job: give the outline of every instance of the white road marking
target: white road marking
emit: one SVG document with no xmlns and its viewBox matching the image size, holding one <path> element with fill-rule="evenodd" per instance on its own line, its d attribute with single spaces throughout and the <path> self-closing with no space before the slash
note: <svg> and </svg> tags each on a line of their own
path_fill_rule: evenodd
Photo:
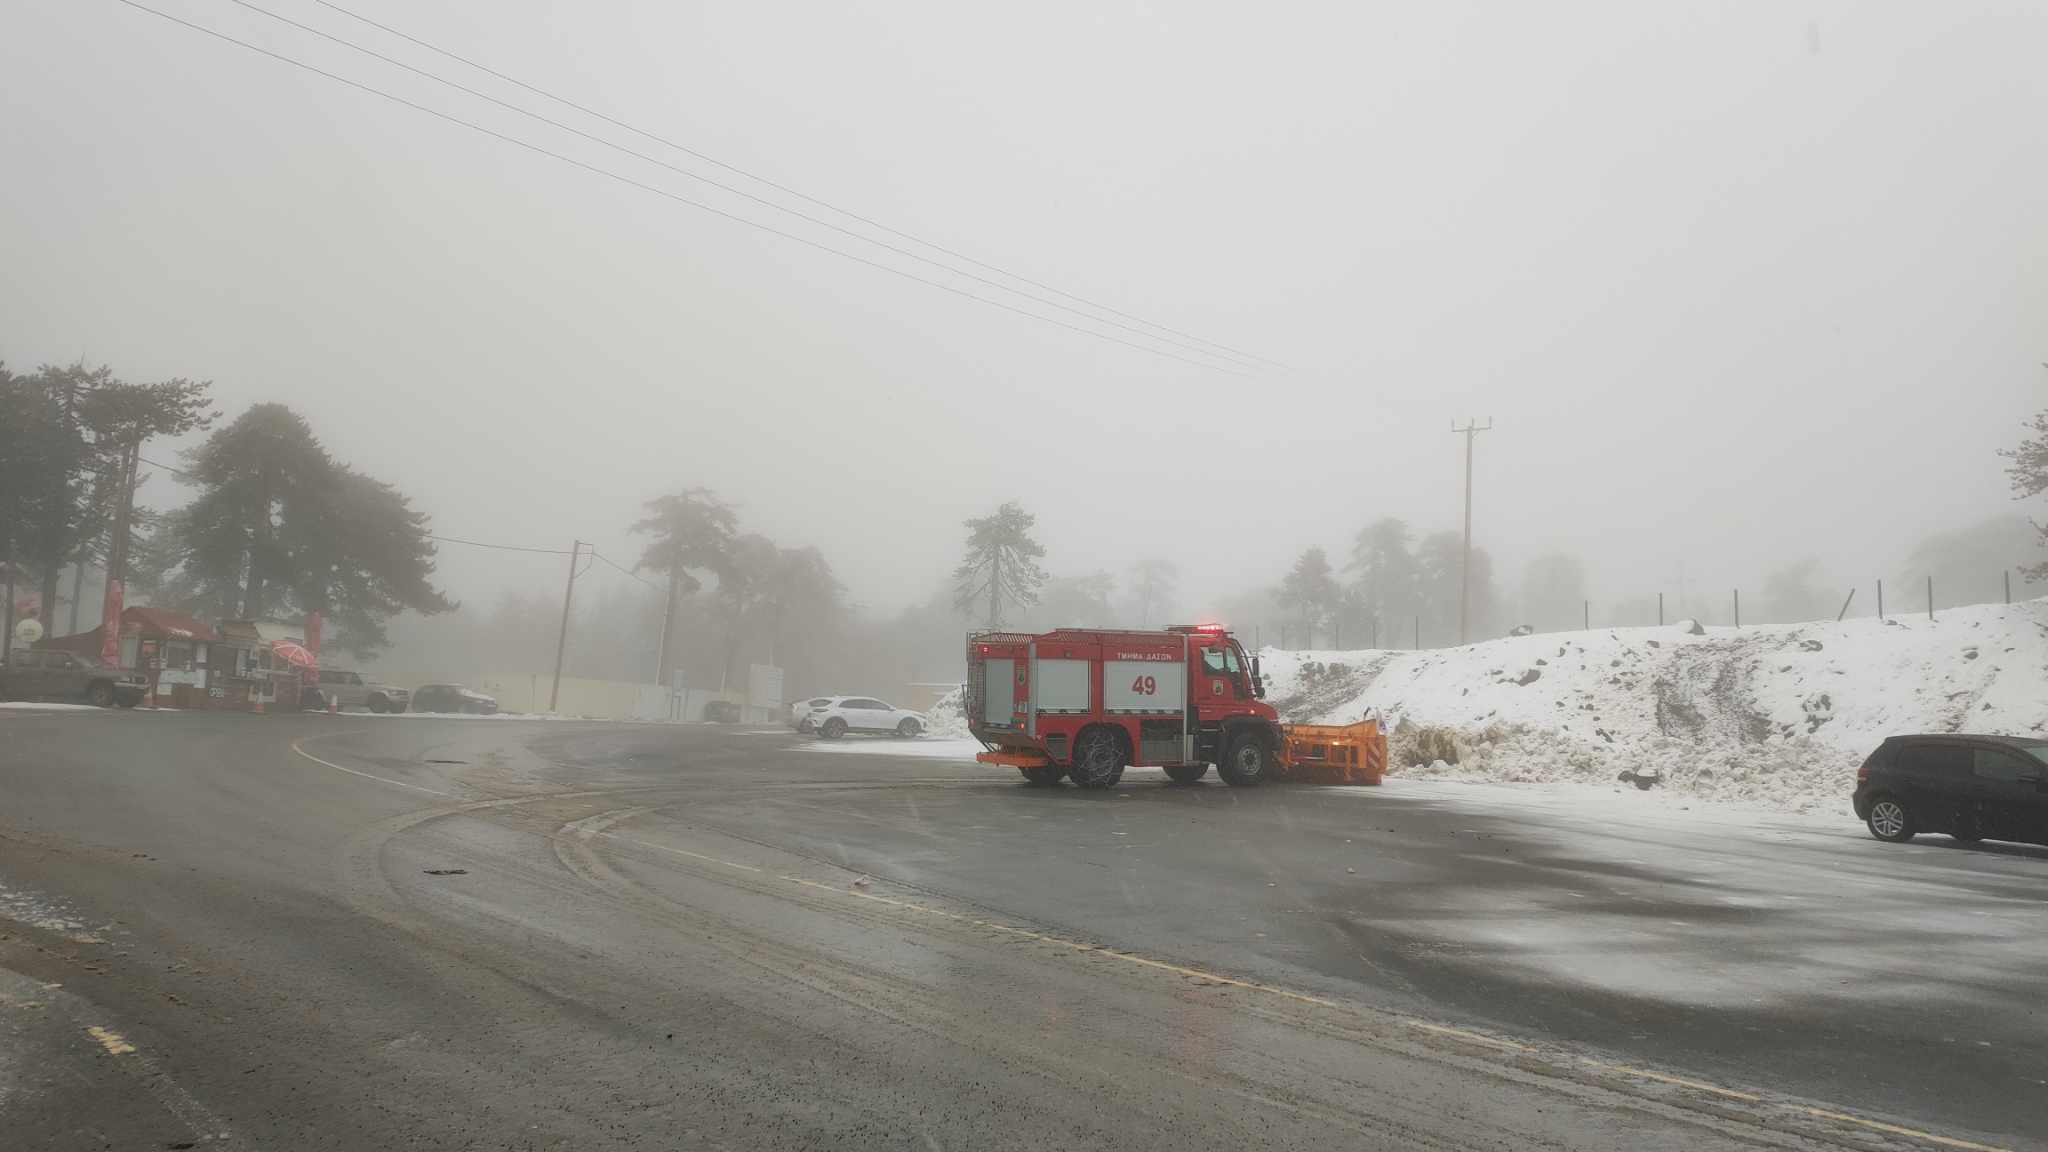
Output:
<svg viewBox="0 0 2048 1152">
<path fill-rule="evenodd" d="M 398 787 L 452 799 L 462 798 L 455 794 L 380 776 L 347 767 L 322 759 L 304 751 L 297 741 L 290 746 L 293 752 L 303 758 L 320 765 L 348 774 Z"/>
<path fill-rule="evenodd" d="M 1275 986 L 1235 978 L 956 913 L 793 876 L 781 876 L 783 880 L 814 889 L 867 900 L 1119 960 L 1209 983 L 1265 993 L 1295 1002 L 1336 1009 L 1346 1007 L 1335 1001 Z M 1783 1105 L 1809 1116 L 1971 1152 L 2011 1152 L 2001 1147 L 1936 1134 L 1806 1105 Z M 1759 1095 L 1624 1065 L 1577 1057 L 1582 1065 L 1600 1071 L 1699 1091 L 1760 1106 L 1766 1102 Z M 1427 1033 L 1492 1048 L 1522 1052 L 1536 1050 L 1522 1043 L 1393 1013 L 1395 1021 Z M 450 799 L 461 799 L 453 794 L 348 768 L 311 755 L 294 742 L 290 750 L 309 761 L 358 777 Z M 630 844 L 758 873 L 761 868 L 604 832 L 598 833 Z M 105 1033 L 110 1053 L 131 1053 L 136 1050 L 117 1034 Z M 537 796 L 512 799 L 508 803 L 563 797 Z M 98 1040 L 104 1029 L 89 1029 Z M 954 783 L 949 778 L 930 783 Z"/>
</svg>

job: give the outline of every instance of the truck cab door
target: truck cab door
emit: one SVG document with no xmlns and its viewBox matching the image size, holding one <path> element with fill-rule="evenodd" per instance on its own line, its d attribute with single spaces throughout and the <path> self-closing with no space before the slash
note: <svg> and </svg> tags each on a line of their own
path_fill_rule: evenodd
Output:
<svg viewBox="0 0 2048 1152">
<path fill-rule="evenodd" d="M 1237 699 L 1237 679 L 1229 665 L 1235 662 L 1228 648 L 1221 645 L 1212 644 L 1197 648 L 1191 672 L 1194 705 L 1199 715 L 1207 717 L 1224 711 Z"/>
</svg>

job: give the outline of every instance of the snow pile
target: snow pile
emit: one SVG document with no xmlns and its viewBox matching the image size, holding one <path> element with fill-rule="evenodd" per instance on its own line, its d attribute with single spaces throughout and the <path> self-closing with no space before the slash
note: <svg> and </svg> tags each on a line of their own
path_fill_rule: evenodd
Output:
<svg viewBox="0 0 2048 1152">
<path fill-rule="evenodd" d="M 926 713 L 926 735 L 935 739 L 956 740 L 972 739 L 965 712 L 964 687 L 953 689 L 940 698 Z"/>
<path fill-rule="evenodd" d="M 1376 707 L 1390 722 L 1391 770 L 1399 774 L 1513 782 L 1614 783 L 1623 772 L 1657 777 L 1659 786 L 1707 799 L 1743 801 L 1794 810 L 1844 806 L 1859 763 L 1888 734 L 1956 731 L 2048 735 L 2048 600 L 1947 610 L 1936 621 L 1905 617 L 1736 629 L 1693 625 L 1539 634 L 1433 651 L 1262 652 L 1269 698 L 1289 721 L 1347 723 Z"/>
</svg>

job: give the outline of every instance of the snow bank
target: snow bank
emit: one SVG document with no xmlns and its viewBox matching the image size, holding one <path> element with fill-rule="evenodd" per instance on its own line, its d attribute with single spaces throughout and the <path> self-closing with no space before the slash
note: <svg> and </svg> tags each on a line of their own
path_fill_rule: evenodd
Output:
<svg viewBox="0 0 2048 1152">
<path fill-rule="evenodd" d="M 1859 762 L 1887 735 L 1915 732 L 2048 733 L 2048 600 L 1947 610 L 1931 622 L 1924 617 L 1692 631 L 1690 625 L 1541 634 L 1431 651 L 1261 652 L 1270 698 L 1288 720 L 1344 724 L 1377 707 L 1392 725 L 1392 770 L 1398 774 L 1507 782 L 1613 783 L 1622 772 L 1657 775 L 1666 788 L 1701 798 L 1742 801 L 1796 811 L 1845 806 Z"/>
<path fill-rule="evenodd" d="M 971 740 L 972 736 L 965 717 L 964 687 L 951 690 L 938 700 L 926 713 L 926 735 L 933 738 L 947 740 Z"/>
</svg>

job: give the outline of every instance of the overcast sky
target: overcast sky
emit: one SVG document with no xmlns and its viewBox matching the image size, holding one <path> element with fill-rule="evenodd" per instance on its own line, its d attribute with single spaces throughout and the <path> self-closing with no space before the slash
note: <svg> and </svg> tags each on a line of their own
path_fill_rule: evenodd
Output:
<svg viewBox="0 0 2048 1152">
<path fill-rule="evenodd" d="M 338 457 L 406 489 L 445 535 L 560 547 L 579 536 L 628 561 L 639 502 L 663 490 L 707 484 L 779 542 L 821 546 L 859 604 L 890 609 L 930 591 L 958 558 L 961 520 L 1014 497 L 1037 514 L 1053 572 L 1124 571 L 1147 552 L 1177 559 L 1194 600 L 1273 580 L 1311 543 L 1340 552 L 1365 520 L 1395 514 L 1428 531 L 1458 526 L 1463 468 L 1453 419 L 1493 417 L 1477 453 L 1476 534 L 1509 578 L 1547 549 L 1583 555 L 1598 597 L 1745 583 L 1806 555 L 1843 580 L 1884 573 L 1922 533 L 2013 509 L 1996 453 L 2048 399 L 2047 8 L 2035 3 L 1518 4 L 955 2 L 674 4 L 640 0 L 339 0 L 353 10 L 758 175 L 1087 300 L 1282 364 L 1231 374 L 1051 326 L 753 229 L 433 118 L 107 0 L 0 0 L 0 357 L 16 368 L 87 358 L 135 379 L 210 377 L 224 410 L 279 399 L 305 414 Z M 221 0 L 142 2 L 614 172 L 971 292 L 1085 322 L 808 224 L 459 94 Z M 255 3 L 807 213 L 828 213 L 460 67 L 309 0 Z M 440 572 L 458 598 L 558 586 L 559 560 L 443 548 Z"/>
</svg>

